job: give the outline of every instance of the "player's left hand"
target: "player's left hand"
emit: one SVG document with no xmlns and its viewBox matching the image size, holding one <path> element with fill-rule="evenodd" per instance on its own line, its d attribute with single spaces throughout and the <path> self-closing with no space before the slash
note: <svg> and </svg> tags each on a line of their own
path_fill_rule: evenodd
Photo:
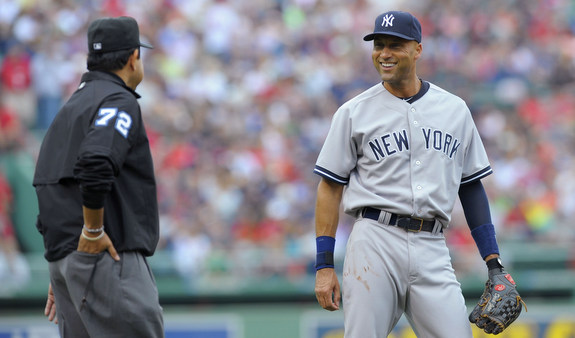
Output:
<svg viewBox="0 0 575 338">
<path fill-rule="evenodd" d="M 524 303 L 516 288 L 516 284 L 510 274 L 501 269 L 494 269 L 489 271 L 489 278 L 486 283 L 484 292 L 480 300 L 469 316 L 469 320 L 487 333 L 497 335 L 507 328 L 510 324 L 516 320 L 521 313 Z"/>
</svg>

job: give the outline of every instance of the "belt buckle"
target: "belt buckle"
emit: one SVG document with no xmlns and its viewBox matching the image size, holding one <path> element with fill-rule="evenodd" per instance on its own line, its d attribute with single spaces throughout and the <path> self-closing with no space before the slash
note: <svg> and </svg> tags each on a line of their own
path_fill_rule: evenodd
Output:
<svg viewBox="0 0 575 338">
<path fill-rule="evenodd" d="M 415 217 L 406 217 L 409 221 L 406 227 L 405 226 L 406 231 L 411 232 L 420 232 L 422 231 L 424 219 Z"/>
<path fill-rule="evenodd" d="M 402 217 L 398 217 L 397 224 L 400 227 L 409 232 L 420 232 L 422 231 L 424 219 L 420 218 L 412 217 L 408 216 L 404 216 Z M 415 221 L 417 222 L 412 222 Z"/>
</svg>

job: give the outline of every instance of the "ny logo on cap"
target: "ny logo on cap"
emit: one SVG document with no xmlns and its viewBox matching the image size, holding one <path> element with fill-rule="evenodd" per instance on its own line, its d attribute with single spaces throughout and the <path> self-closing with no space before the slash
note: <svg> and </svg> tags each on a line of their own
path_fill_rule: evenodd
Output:
<svg viewBox="0 0 575 338">
<path fill-rule="evenodd" d="M 100 43 L 93 43 L 93 49 L 96 50 L 101 50 L 102 48 L 102 44 Z"/>
<path fill-rule="evenodd" d="M 384 17 L 383 18 L 381 26 L 387 27 L 392 26 L 393 26 L 393 22 L 395 18 L 394 18 L 393 14 L 388 14 Z"/>
</svg>

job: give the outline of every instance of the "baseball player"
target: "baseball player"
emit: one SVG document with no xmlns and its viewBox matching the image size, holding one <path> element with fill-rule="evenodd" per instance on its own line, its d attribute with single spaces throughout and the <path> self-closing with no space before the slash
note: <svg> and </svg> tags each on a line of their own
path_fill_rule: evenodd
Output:
<svg viewBox="0 0 575 338">
<path fill-rule="evenodd" d="M 135 90 L 144 75 L 140 47 L 153 48 L 140 41 L 138 23 L 130 17 L 96 19 L 88 28 L 88 72 L 83 74 L 79 87 L 59 112 L 48 130 L 42 143 L 33 180 L 39 204 L 37 227 L 44 239 L 45 257 L 49 263 L 50 285 L 45 314 L 58 323 L 61 337 L 164 337 L 162 312 L 154 278 L 145 259 L 154 253 L 159 239 L 158 207 L 152 158 Z"/>
<path fill-rule="evenodd" d="M 343 303 L 346 338 L 387 337 L 404 313 L 418 337 L 473 337 L 462 292 L 453 270 L 443 232 L 448 226 L 455 200 L 459 196 L 468 223 L 482 258 L 487 262 L 490 281 L 497 279 L 498 289 L 505 288 L 520 300 L 510 276 L 503 270 L 487 198 L 480 180 L 493 172 L 469 110 L 462 99 L 418 77 L 415 65 L 422 54 L 421 27 L 417 18 L 407 12 L 391 11 L 376 17 L 374 31 L 364 37 L 365 41 L 373 41 L 372 61 L 382 81 L 345 103 L 336 112 L 313 171 L 321 177 L 317 193 L 315 222 L 317 249 L 315 294 L 321 306 L 331 311 L 340 309 L 340 285 L 334 269 L 333 255 L 340 202 L 345 212 L 357 218 L 347 243 L 343 273 Z M 486 304 L 480 304 L 472 320 L 487 332 L 496 333 L 520 315 L 514 307 L 513 318 L 499 318 L 484 310 Z M 501 305 L 495 304 L 490 309 L 497 309 Z"/>
</svg>

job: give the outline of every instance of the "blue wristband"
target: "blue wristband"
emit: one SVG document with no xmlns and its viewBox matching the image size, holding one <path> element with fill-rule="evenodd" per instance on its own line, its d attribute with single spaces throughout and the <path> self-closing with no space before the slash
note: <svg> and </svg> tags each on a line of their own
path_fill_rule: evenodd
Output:
<svg viewBox="0 0 575 338">
<path fill-rule="evenodd" d="M 480 254 L 483 259 L 488 256 L 492 254 L 499 254 L 499 250 L 498 245 L 496 239 L 495 229 L 493 224 L 489 223 L 477 227 L 471 230 L 471 234 L 479 250 Z"/>
<path fill-rule="evenodd" d="M 334 268 L 334 254 L 333 256 L 335 245 L 335 238 L 328 236 L 320 236 L 316 238 L 316 246 L 317 250 L 316 261 L 316 266 L 315 264 L 316 271 L 325 268 Z"/>
</svg>

